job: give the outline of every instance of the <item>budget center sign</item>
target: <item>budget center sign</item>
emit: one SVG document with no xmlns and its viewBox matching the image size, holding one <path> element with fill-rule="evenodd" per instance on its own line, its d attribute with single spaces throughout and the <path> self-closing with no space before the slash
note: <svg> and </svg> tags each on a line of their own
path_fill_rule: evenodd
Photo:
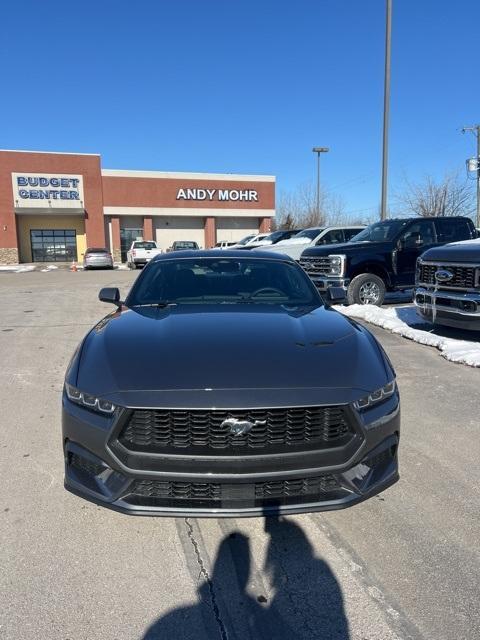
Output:
<svg viewBox="0 0 480 640">
<path fill-rule="evenodd" d="M 15 209 L 47 208 L 52 209 L 84 209 L 83 180 L 82 175 L 35 173 L 12 173 L 13 196 Z"/>
</svg>

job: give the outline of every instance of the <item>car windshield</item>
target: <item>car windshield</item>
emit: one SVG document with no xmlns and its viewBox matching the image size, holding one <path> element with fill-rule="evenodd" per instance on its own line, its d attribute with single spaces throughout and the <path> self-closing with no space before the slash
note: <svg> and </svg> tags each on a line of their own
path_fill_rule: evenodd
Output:
<svg viewBox="0 0 480 640">
<path fill-rule="evenodd" d="M 359 233 L 351 238 L 350 242 L 358 242 L 362 241 L 367 242 L 372 242 L 391 241 L 408 223 L 408 221 L 394 220 L 390 220 L 369 225 Z"/>
<path fill-rule="evenodd" d="M 298 238 L 307 238 L 312 240 L 318 236 L 323 230 L 323 228 L 314 228 L 310 229 L 306 229 L 298 233 L 290 239 L 294 240 Z"/>
<path fill-rule="evenodd" d="M 135 242 L 134 244 L 134 248 L 139 249 L 145 249 L 149 250 L 157 248 L 154 242 Z"/>
<path fill-rule="evenodd" d="M 277 231 L 272 233 L 265 238 L 264 239 L 272 242 L 272 244 L 276 243 L 278 240 L 285 239 L 289 237 L 289 233 L 290 232 L 282 230 L 284 231 Z"/>
<path fill-rule="evenodd" d="M 104 248 L 87 248 L 86 253 L 109 253 L 108 249 Z"/>
<path fill-rule="evenodd" d="M 244 245 L 255 237 L 254 233 L 250 235 L 246 236 L 236 243 L 238 245 Z"/>
<path fill-rule="evenodd" d="M 186 303 L 191 304 L 214 304 L 255 303 L 289 305 L 310 305 L 319 303 L 319 296 L 309 278 L 299 266 L 292 262 L 251 258 L 211 258 L 189 259 L 176 259 L 162 260 L 150 263 L 135 283 L 125 304 L 129 307 L 145 305 Z"/>
</svg>

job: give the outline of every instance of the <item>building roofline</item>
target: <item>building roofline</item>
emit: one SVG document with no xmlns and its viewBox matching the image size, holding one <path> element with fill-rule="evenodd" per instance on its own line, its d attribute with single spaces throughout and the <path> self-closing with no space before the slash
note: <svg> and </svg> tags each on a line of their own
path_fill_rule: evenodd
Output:
<svg viewBox="0 0 480 640">
<path fill-rule="evenodd" d="M 32 150 L 16 149 L 0 149 L 0 152 L 21 153 L 39 154 L 62 155 L 88 156 L 100 157 L 100 154 L 96 153 L 81 153 L 73 152 L 51 151 Z"/>
<path fill-rule="evenodd" d="M 187 172 L 175 172 L 131 170 L 109 169 L 101 169 L 102 176 L 109 177 L 151 178 L 178 179 L 209 180 L 232 181 L 252 181 L 275 182 L 276 178 L 272 175 L 253 175 L 230 174 Z"/>
</svg>

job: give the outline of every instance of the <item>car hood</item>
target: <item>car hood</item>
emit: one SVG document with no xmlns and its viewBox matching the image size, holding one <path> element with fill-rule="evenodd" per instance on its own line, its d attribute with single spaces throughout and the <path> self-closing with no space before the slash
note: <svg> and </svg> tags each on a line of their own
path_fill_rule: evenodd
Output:
<svg viewBox="0 0 480 640">
<path fill-rule="evenodd" d="M 289 239 L 282 240 L 277 243 L 277 245 L 287 245 L 307 244 L 311 243 L 313 239 L 306 236 L 303 236 L 298 238 L 294 237 Z"/>
<path fill-rule="evenodd" d="M 425 260 L 431 260 L 435 261 L 439 260 L 447 262 L 471 262 L 480 263 L 480 238 L 476 239 L 453 243 L 430 249 L 423 253 L 421 257 Z"/>
<path fill-rule="evenodd" d="M 283 306 L 259 305 L 181 305 L 158 310 L 152 307 L 117 312 L 103 319 L 88 335 L 81 350 L 77 380 L 68 380 L 82 390 L 127 406 L 183 406 L 186 400 L 199 406 L 245 405 L 290 404 L 333 402 L 337 403 L 350 402 L 366 391 L 383 386 L 391 375 L 375 340 L 364 328 L 332 309 L 321 306 L 286 310 Z"/>
<path fill-rule="evenodd" d="M 348 254 L 353 253 L 357 254 L 362 251 L 371 252 L 387 250 L 391 250 L 392 246 L 391 242 L 378 242 L 362 241 L 360 242 L 353 242 L 333 244 L 310 247 L 306 248 L 302 255 L 304 257 L 322 256 L 332 254 Z"/>
</svg>

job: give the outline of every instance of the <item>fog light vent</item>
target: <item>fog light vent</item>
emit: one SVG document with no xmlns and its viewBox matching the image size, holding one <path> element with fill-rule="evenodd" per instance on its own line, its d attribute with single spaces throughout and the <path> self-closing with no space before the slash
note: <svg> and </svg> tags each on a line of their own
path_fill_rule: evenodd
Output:
<svg viewBox="0 0 480 640">
<path fill-rule="evenodd" d="M 69 465 L 74 468 L 87 474 L 90 476 L 97 476 L 106 468 L 102 465 L 94 462 L 74 453 L 69 453 Z"/>
</svg>

